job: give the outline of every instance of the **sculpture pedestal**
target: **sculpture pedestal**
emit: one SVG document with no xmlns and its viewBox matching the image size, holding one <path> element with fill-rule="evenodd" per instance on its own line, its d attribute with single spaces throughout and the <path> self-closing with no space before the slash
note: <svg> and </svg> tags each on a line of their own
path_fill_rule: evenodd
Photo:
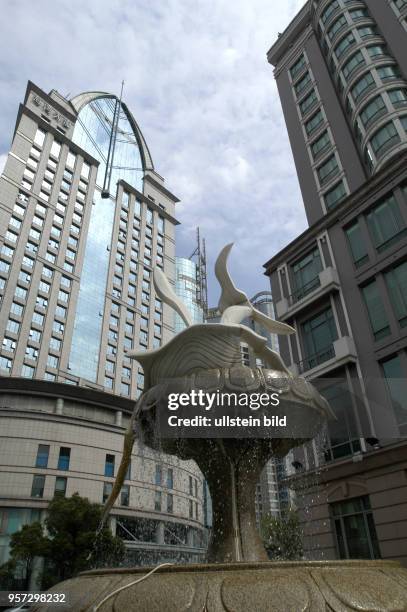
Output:
<svg viewBox="0 0 407 612">
<path fill-rule="evenodd" d="M 300 562 L 185 565 L 163 568 L 142 581 L 118 593 L 99 608 L 100 612 L 116 611 L 137 612 L 251 612 L 325 612 L 329 610 L 340 612 L 349 610 L 387 612 L 407 610 L 407 569 L 402 568 L 398 563 L 389 561 L 333 561 L 329 562 Z M 61 606 L 61 610 L 90 612 L 110 593 L 144 576 L 150 570 L 146 568 L 97 570 L 86 572 L 73 579 L 56 585 L 50 592 L 66 593 L 69 606 Z M 56 609 L 43 604 L 33 609 L 40 611 Z"/>
</svg>

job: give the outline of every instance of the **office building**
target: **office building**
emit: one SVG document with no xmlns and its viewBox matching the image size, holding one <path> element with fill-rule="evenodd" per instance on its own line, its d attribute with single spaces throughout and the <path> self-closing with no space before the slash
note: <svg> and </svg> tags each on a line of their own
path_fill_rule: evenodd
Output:
<svg viewBox="0 0 407 612">
<path fill-rule="evenodd" d="M 199 271 L 197 263 L 193 259 L 189 259 L 180 257 L 176 257 L 175 276 L 175 291 L 187 307 L 191 315 L 193 324 L 198 324 L 203 323 L 204 319 L 203 307 L 200 299 L 199 286 Z M 185 328 L 185 324 L 182 320 L 179 315 L 175 313 L 175 332 L 178 332 Z"/>
<path fill-rule="evenodd" d="M 48 94 L 29 81 L 24 101 L 19 108 L 12 144 L 0 182 L 0 478 L 0 563 L 7 558 L 9 536 L 26 522 L 44 516 L 48 501 L 56 494 L 72 495 L 75 491 L 100 504 L 108 498 L 120 462 L 123 435 L 138 396 L 143 390 L 143 372 L 136 362 L 125 356 L 129 348 L 150 349 L 168 341 L 174 333 L 173 311 L 156 299 L 152 282 L 152 267 L 159 266 L 174 285 L 175 279 L 175 205 L 179 200 L 165 187 L 163 178 L 156 172 L 145 140 L 127 105 L 114 95 L 101 92 L 85 92 L 68 100 L 54 90 Z M 203 478 L 195 464 L 156 454 L 135 444 L 129 474 L 113 513 L 112 525 L 126 541 L 129 563 L 154 562 L 162 558 L 197 560 L 203 552 L 201 541 L 203 518 Z"/>
<path fill-rule="evenodd" d="M 295 455 L 298 477 L 292 479 L 293 486 L 303 486 L 302 496 L 306 554 L 310 558 L 383 558 L 407 561 L 407 446 L 403 439 L 407 430 L 406 380 L 407 372 L 407 163 L 407 45 L 406 28 L 407 3 L 403 1 L 320 0 L 306 3 L 268 52 L 268 61 L 273 65 L 310 228 L 264 264 L 270 277 L 277 318 L 296 327 L 297 335 L 280 339 L 280 352 L 292 370 L 313 381 L 327 397 L 338 419 L 329 425 L 329 442 L 319 445 L 314 442 Z M 304 470 L 307 474 L 308 489 L 304 489 Z"/>
</svg>

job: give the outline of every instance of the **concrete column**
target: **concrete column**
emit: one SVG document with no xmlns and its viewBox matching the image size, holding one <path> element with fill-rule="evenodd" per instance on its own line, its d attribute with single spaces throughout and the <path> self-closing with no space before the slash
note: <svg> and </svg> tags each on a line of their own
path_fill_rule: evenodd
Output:
<svg viewBox="0 0 407 612">
<path fill-rule="evenodd" d="M 117 521 L 116 516 L 111 516 L 109 526 L 111 531 L 114 537 L 116 535 Z"/>
<path fill-rule="evenodd" d="M 187 534 L 187 546 L 191 548 L 195 547 L 194 546 L 194 532 L 193 528 L 189 528 Z"/>
<path fill-rule="evenodd" d="M 165 542 L 164 537 L 164 523 L 161 521 L 159 521 L 156 528 L 156 543 L 162 545 L 164 545 Z"/>
<path fill-rule="evenodd" d="M 122 411 L 117 411 L 115 414 L 115 425 L 121 427 L 122 425 Z"/>
<path fill-rule="evenodd" d="M 64 400 L 62 398 L 58 398 L 56 402 L 55 411 L 56 414 L 58 415 L 62 415 L 63 413 Z"/>
<path fill-rule="evenodd" d="M 41 591 L 41 584 L 44 562 L 43 557 L 35 557 L 33 560 L 32 569 L 29 584 L 29 591 Z"/>
</svg>

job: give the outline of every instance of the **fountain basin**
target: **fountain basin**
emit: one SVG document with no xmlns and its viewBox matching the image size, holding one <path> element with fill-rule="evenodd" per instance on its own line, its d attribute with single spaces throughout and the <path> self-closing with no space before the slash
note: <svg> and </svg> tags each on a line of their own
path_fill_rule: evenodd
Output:
<svg viewBox="0 0 407 612">
<path fill-rule="evenodd" d="M 184 565 L 162 568 L 144 580 L 121 591 L 101 605 L 97 612 L 119 611 L 134 612 L 301 612 L 353 611 L 398 612 L 407 610 L 407 570 L 394 561 L 350 561 L 318 561 Z M 66 593 L 68 605 L 60 606 L 61 610 L 76 612 L 92 612 L 108 594 L 145 576 L 152 568 L 121 568 L 89 571 L 55 586 L 49 592 Z M 53 610 L 52 604 L 43 604 L 33 609 L 39 611 Z"/>
</svg>

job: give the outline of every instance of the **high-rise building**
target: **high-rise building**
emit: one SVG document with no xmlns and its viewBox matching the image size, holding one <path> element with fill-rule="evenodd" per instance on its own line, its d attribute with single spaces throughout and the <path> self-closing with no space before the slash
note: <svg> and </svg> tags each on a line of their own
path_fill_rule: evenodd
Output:
<svg viewBox="0 0 407 612">
<path fill-rule="evenodd" d="M 319 0 L 307 2 L 268 52 L 269 62 L 275 66 L 275 73 L 310 228 L 264 264 L 270 277 L 277 318 L 296 327 L 297 335 L 280 339 L 280 351 L 287 365 L 319 386 L 336 413 L 337 421 L 330 424 L 328 444 L 321 447 L 315 442 L 296 454 L 295 466 L 300 475 L 292 483 L 302 487 L 302 471 L 307 470 L 309 487 L 302 490 L 306 554 L 312 558 L 382 557 L 407 562 L 407 483 L 405 479 L 407 416 L 406 394 L 407 358 L 407 72 L 406 1 Z"/>
<path fill-rule="evenodd" d="M 199 277 L 198 265 L 194 260 L 180 257 L 176 257 L 175 274 L 175 291 L 188 308 L 192 318 L 193 324 L 203 323 L 204 319 L 204 314 L 202 305 L 199 298 Z M 178 332 L 185 328 L 185 324 L 177 313 L 175 313 L 175 331 Z"/>
<path fill-rule="evenodd" d="M 144 383 L 142 369 L 125 355 L 128 348 L 157 348 L 174 334 L 173 312 L 156 299 L 151 280 L 153 266 L 159 266 L 174 285 L 175 279 L 175 204 L 179 201 L 164 185 L 164 180 L 155 170 L 147 144 L 127 105 L 114 95 L 102 92 L 85 92 L 68 100 L 53 89 L 49 95 L 30 82 L 19 110 L 11 147 L 0 182 L 0 563 L 7 557 L 8 537 L 24 523 L 42 516 L 52 495 L 79 493 L 100 504 L 108 498 L 121 457 L 123 433 Z M 155 562 L 161 558 L 198 559 L 203 552 L 200 540 L 203 524 L 203 478 L 195 464 L 149 451 L 135 444 L 129 474 L 113 513 L 113 526 L 124 539 L 129 550 L 129 562 Z"/>
<path fill-rule="evenodd" d="M 298 14 L 268 52 L 268 59 L 275 67 L 275 75 L 294 157 L 308 221 L 314 223 L 362 185 L 388 162 L 407 148 L 407 121 L 406 116 L 407 92 L 407 73 L 405 4 L 404 0 L 364 1 L 329 0 L 308 2 Z"/>
</svg>

